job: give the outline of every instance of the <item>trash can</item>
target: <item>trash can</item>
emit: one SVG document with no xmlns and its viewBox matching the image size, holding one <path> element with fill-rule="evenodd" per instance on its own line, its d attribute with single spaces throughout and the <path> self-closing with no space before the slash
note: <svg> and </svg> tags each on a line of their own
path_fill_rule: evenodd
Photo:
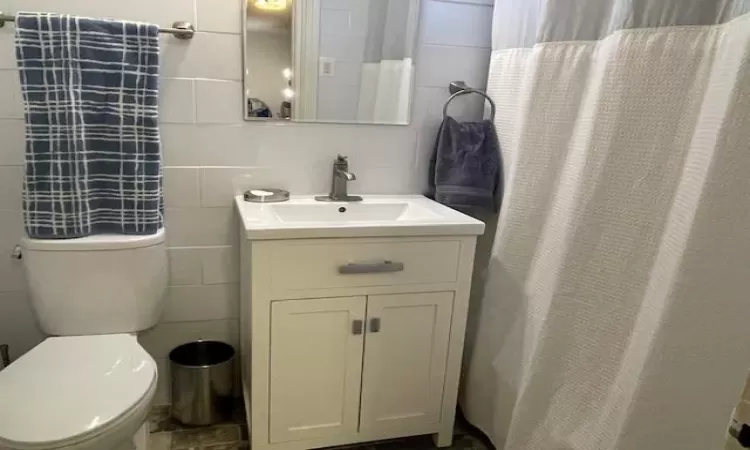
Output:
<svg viewBox="0 0 750 450">
<path fill-rule="evenodd" d="M 172 381 L 172 414 L 175 419 L 186 425 L 211 425 L 230 417 L 233 404 L 233 390 L 235 350 L 230 344 L 214 341 L 196 341 L 179 346 L 171 351 L 169 355 Z"/>
</svg>

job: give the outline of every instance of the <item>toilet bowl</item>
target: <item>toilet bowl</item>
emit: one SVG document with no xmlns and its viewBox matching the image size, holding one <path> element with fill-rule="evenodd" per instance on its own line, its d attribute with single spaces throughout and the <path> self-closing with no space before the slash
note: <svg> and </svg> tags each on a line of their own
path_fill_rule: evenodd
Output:
<svg viewBox="0 0 750 450">
<path fill-rule="evenodd" d="M 157 373 L 155 361 L 142 349 L 132 334 L 49 338 L 0 373 L 0 401 L 7 416 L 0 420 L 0 449 L 61 449 L 92 450 L 117 449 L 130 443 L 131 450 L 133 436 L 144 422 L 156 389 Z"/>
<path fill-rule="evenodd" d="M 154 235 L 144 236 L 102 235 L 76 239 L 49 241 L 26 239 L 22 242 L 24 264 L 32 306 L 43 331 L 51 336 L 0 372 L 0 450 L 145 450 L 146 419 L 156 390 L 158 375 L 155 361 L 138 343 L 136 332 L 156 326 L 162 311 L 168 268 L 164 230 Z"/>
</svg>

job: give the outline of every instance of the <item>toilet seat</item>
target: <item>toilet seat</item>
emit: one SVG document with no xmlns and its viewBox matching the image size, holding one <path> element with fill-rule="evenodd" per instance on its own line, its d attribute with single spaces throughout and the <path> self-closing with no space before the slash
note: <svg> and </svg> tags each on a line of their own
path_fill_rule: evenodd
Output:
<svg viewBox="0 0 750 450">
<path fill-rule="evenodd" d="M 88 440 L 107 431 L 127 417 L 155 389 L 157 374 L 155 362 L 138 343 L 134 335 L 122 334 L 49 338 L 0 373 L 0 404 L 4 405 L 0 415 L 0 448 L 35 449 L 56 448 Z"/>
</svg>

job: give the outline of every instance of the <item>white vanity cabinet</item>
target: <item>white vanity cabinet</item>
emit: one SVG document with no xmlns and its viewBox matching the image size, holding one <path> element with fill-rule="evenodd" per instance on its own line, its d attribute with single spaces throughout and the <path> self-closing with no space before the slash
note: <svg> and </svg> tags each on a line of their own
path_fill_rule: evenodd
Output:
<svg viewBox="0 0 750 450">
<path fill-rule="evenodd" d="M 253 449 L 308 449 L 413 435 L 435 434 L 439 446 L 451 444 L 475 243 L 475 236 L 435 237 L 244 240 L 242 249 L 243 295 L 241 311 L 243 380 Z"/>
<path fill-rule="evenodd" d="M 287 202 L 275 204 L 250 203 L 238 195 L 235 199 L 240 218 L 242 298 L 240 312 L 242 380 L 253 450 L 302 450 L 432 433 L 438 446 L 449 446 L 452 440 L 476 239 L 484 230 L 483 223 L 420 196 L 364 196 L 361 202 L 317 202 L 313 196 L 292 196 Z"/>
</svg>

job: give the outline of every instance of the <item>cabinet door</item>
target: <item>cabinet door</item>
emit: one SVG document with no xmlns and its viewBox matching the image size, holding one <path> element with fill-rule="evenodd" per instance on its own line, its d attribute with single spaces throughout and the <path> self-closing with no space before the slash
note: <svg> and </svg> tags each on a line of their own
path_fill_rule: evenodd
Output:
<svg viewBox="0 0 750 450">
<path fill-rule="evenodd" d="M 397 433 L 401 431 L 422 430 L 440 421 L 444 381 L 454 293 L 395 294 L 368 297 L 367 314 L 368 318 L 363 371 L 362 400 L 360 431 L 368 433 Z"/>
<path fill-rule="evenodd" d="M 275 443 L 357 433 L 358 422 L 363 344 L 363 325 L 366 301 L 365 297 L 298 300 L 273 302 L 271 309 L 270 396 L 270 442 Z"/>
</svg>

